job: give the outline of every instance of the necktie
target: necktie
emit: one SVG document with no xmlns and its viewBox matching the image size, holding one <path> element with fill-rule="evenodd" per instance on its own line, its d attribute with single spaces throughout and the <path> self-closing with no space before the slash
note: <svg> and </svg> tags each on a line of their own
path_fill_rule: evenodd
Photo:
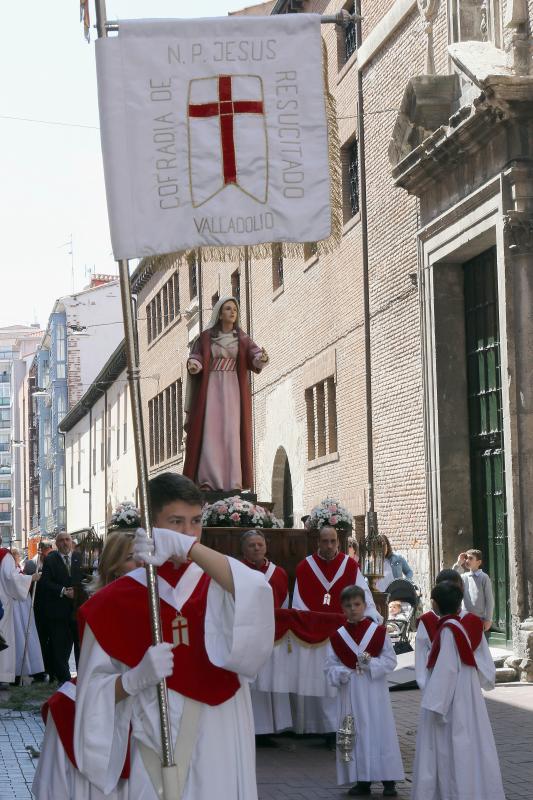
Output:
<svg viewBox="0 0 533 800">
<path fill-rule="evenodd" d="M 69 555 L 65 555 L 64 557 L 64 561 L 68 572 L 70 576 L 71 569 L 70 571 L 70 557 Z"/>
</svg>

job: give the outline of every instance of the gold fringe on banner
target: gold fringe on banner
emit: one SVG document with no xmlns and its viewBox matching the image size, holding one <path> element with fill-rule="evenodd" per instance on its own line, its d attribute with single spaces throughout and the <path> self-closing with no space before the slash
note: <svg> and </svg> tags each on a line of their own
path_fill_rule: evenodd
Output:
<svg viewBox="0 0 533 800">
<path fill-rule="evenodd" d="M 329 89 L 327 52 L 325 43 L 322 38 L 324 92 L 325 98 L 328 134 L 328 151 L 330 178 L 331 232 L 329 238 L 316 242 L 318 256 L 333 252 L 340 244 L 343 226 L 343 207 L 341 154 L 335 99 Z M 159 271 L 171 268 L 176 265 L 176 260 L 194 253 L 199 249 L 203 261 L 238 262 L 244 258 L 245 246 L 218 246 L 212 245 L 143 259 L 145 265 L 153 271 Z M 286 242 L 274 242 L 247 246 L 251 259 L 268 259 L 272 257 L 274 248 L 280 248 L 282 256 L 286 258 L 304 258 L 304 245 L 310 243 Z"/>
</svg>

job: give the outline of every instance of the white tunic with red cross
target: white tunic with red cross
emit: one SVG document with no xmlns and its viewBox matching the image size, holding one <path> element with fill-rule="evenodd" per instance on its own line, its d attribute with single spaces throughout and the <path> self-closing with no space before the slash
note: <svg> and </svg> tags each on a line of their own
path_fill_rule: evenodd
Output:
<svg viewBox="0 0 533 800">
<path fill-rule="evenodd" d="M 182 800 L 193 800 L 213 796 L 251 800 L 256 798 L 254 730 L 248 684 L 270 655 L 274 638 L 274 617 L 272 591 L 262 576 L 229 557 L 235 589 L 235 599 L 207 576 L 195 563 L 175 571 L 169 563 L 158 570 L 163 639 L 174 643 L 174 672 L 167 680 L 172 740 L 178 747 L 191 748 Z M 157 800 L 157 791 L 141 752 L 144 747 L 161 755 L 158 706 L 155 686 L 115 704 L 114 696 L 116 679 L 138 663 L 151 643 L 145 569 L 138 569 L 118 580 L 98 593 L 81 608 L 81 615 L 85 623 L 78 677 L 74 742 L 74 751 L 79 770 L 103 793 L 113 792 L 124 765 L 131 724 L 131 769 L 129 781 L 142 800 Z M 193 736 L 182 743 L 182 714 L 191 708 L 191 701 L 199 714 Z"/>
</svg>

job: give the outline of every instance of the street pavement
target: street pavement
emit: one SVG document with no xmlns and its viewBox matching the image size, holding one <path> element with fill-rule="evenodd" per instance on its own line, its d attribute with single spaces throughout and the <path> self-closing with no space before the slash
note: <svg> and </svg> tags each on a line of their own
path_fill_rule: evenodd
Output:
<svg viewBox="0 0 533 800">
<path fill-rule="evenodd" d="M 326 749 L 321 737 L 295 737 L 288 735 L 274 738 L 273 745 L 258 747 L 258 783 L 260 800 L 323 800 L 344 797 L 346 789 L 336 787 L 335 766 L 335 754 Z M 533 685 L 513 683 L 501 685 L 485 696 L 499 754 L 507 800 L 528 800 L 532 797 L 533 775 Z M 29 789 L 36 763 L 35 754 L 39 749 L 43 734 L 43 725 L 37 711 L 23 711 L 0 707 L 0 800 L 15 800 L 32 797 Z M 418 690 L 401 690 L 391 694 L 407 779 L 405 784 L 398 786 L 400 800 L 409 800 L 411 774 L 414 751 L 420 694 Z M 382 791 L 376 786 L 373 793 L 379 797 Z M 218 800 L 234 800 L 231 798 L 218 798 Z"/>
</svg>

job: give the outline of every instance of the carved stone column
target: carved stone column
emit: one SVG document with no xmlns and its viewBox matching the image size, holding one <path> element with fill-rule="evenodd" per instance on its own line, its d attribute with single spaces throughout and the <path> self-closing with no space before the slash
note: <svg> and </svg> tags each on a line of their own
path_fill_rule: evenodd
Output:
<svg viewBox="0 0 533 800">
<path fill-rule="evenodd" d="M 426 35 L 426 54 L 425 75 L 433 75 L 436 73 L 434 59 L 433 30 L 433 26 L 439 10 L 440 0 L 417 0 L 419 12 L 424 22 L 424 31 Z"/>
<path fill-rule="evenodd" d="M 514 541 L 513 556 L 516 578 L 516 595 L 518 616 L 515 620 L 518 630 L 519 653 L 523 659 L 518 666 L 522 681 L 533 682 L 533 422 L 533 184 L 533 170 L 523 165 L 515 164 L 503 173 L 509 209 L 504 216 L 504 239 L 507 253 L 506 288 L 508 295 L 506 304 L 508 352 L 513 354 L 509 362 L 507 379 L 510 401 L 511 452 L 512 472 L 507 482 L 512 492 L 513 519 L 509 521 Z"/>
</svg>

